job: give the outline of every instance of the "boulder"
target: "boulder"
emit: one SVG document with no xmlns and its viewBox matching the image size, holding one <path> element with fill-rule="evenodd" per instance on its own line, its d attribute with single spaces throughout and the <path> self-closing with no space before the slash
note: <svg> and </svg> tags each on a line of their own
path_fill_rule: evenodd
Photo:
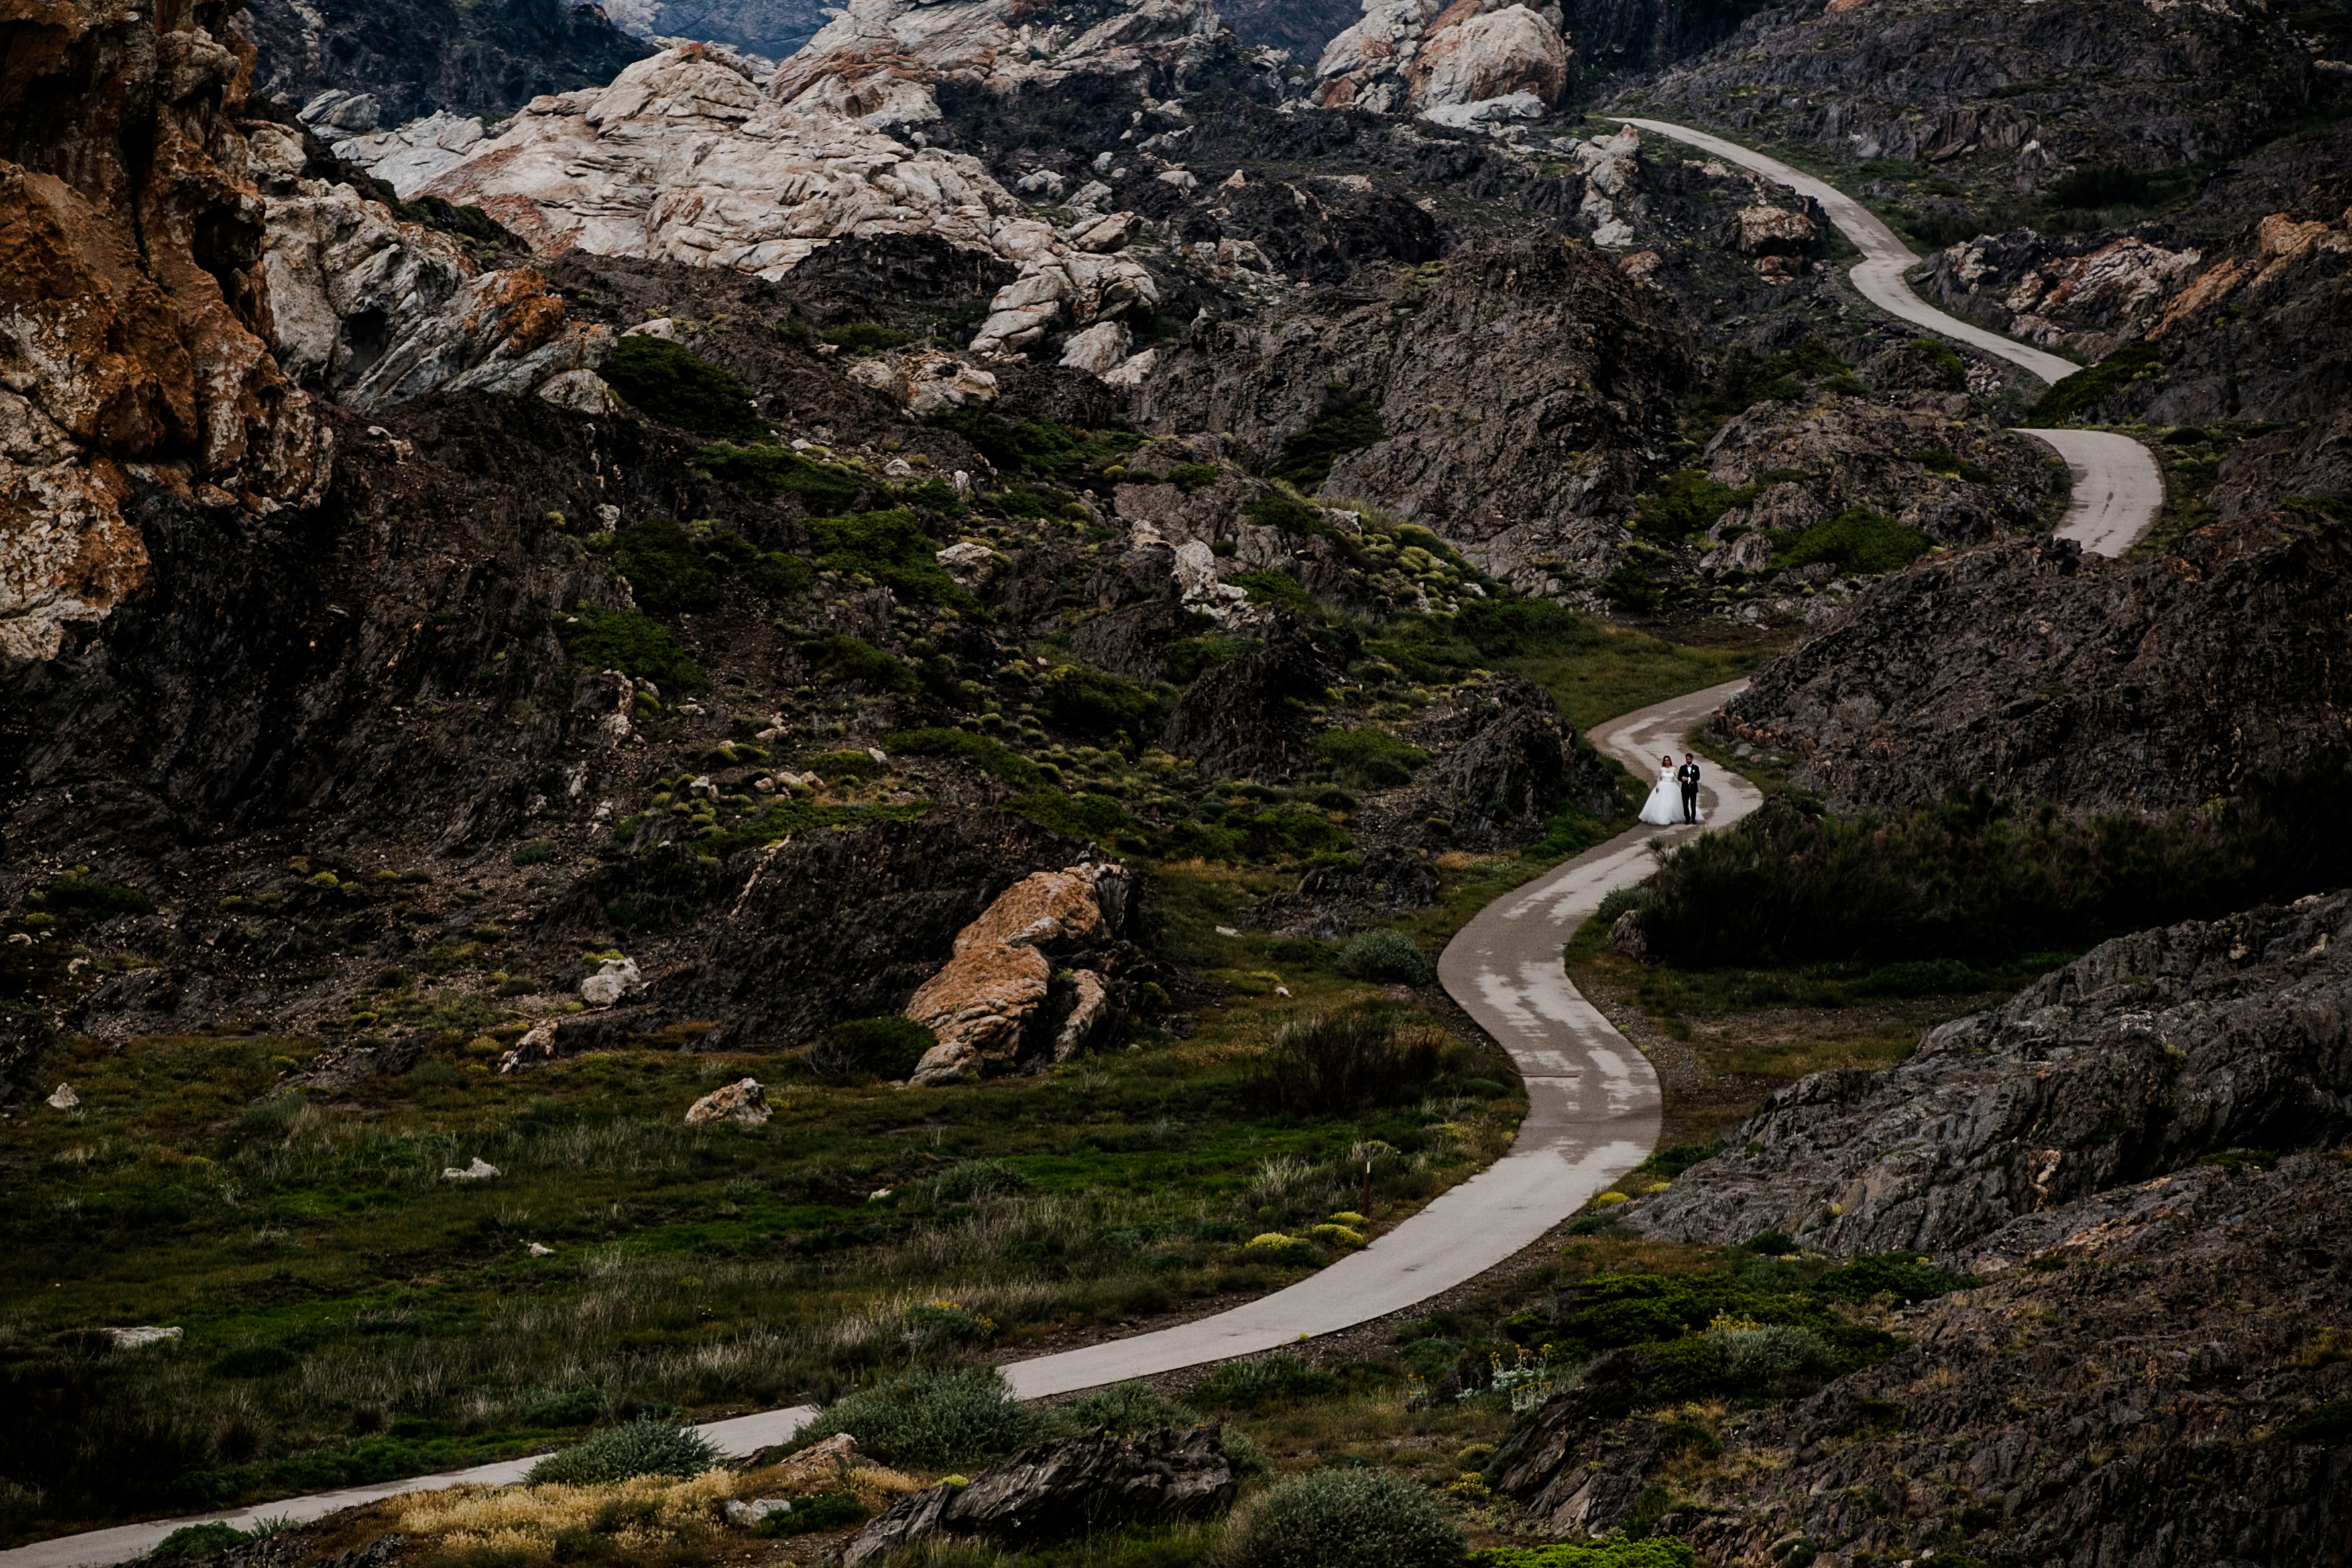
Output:
<svg viewBox="0 0 2352 1568">
<path fill-rule="evenodd" d="M 635 960 L 625 957 L 603 961 L 597 973 L 583 981 L 580 988 L 581 998 L 592 1007 L 610 1007 L 625 997 L 644 990 L 645 983 Z"/>
<path fill-rule="evenodd" d="M 855 1568 L 940 1534 L 973 1534 L 1009 1548 L 1136 1525 L 1162 1524 L 1210 1517 L 1232 1503 L 1236 1481 L 1223 1451 L 1223 1427 L 1213 1425 L 1121 1436 L 1107 1432 L 1028 1448 L 959 1486 L 944 1484 L 902 1498 L 854 1538 L 843 1552 L 843 1568 Z"/>
<path fill-rule="evenodd" d="M 1565 87 L 1570 52 L 1554 16 L 1494 0 L 1366 0 L 1361 18 L 1328 42 L 1318 59 L 1311 101 L 1322 108 L 1360 110 L 1381 113 L 1442 110 L 1525 96 L 1535 100 L 1538 114 L 1558 100 Z"/>
<path fill-rule="evenodd" d="M 685 1113 L 686 1125 L 701 1125 L 717 1122 L 730 1122 L 747 1126 L 764 1125 L 773 1114 L 763 1088 L 756 1080 L 748 1077 L 726 1085 L 698 1100 Z"/>
<path fill-rule="evenodd" d="M 80 1105 L 79 1096 L 69 1083 L 60 1082 L 50 1095 L 46 1098 L 46 1103 L 58 1111 L 73 1111 Z"/>
<path fill-rule="evenodd" d="M 1122 321 L 1103 321 L 1068 337 L 1059 363 L 1064 367 L 1081 370 L 1099 376 L 1114 370 L 1127 359 L 1133 337 Z"/>
<path fill-rule="evenodd" d="M 1742 254 L 1752 257 L 1801 256 L 1811 253 L 1819 244 L 1819 228 L 1806 214 L 1770 205 L 1755 203 L 1743 208 L 1737 216 L 1735 247 Z"/>
<path fill-rule="evenodd" d="M 1055 965 L 1045 951 L 1085 952 L 1116 941 L 1126 922 L 1132 874 L 1118 863 L 1084 862 L 1057 871 L 1033 873 L 1006 891 L 954 937 L 952 958 L 918 989 L 905 1009 L 908 1017 L 933 1030 L 939 1040 L 919 1061 L 909 1082 L 924 1085 L 961 1082 L 1002 1071 L 1015 1062 L 1053 988 Z M 1108 992 L 1099 974 L 1079 967 L 1067 983 L 1066 1007 L 1049 1043 L 1057 1061 L 1075 1053 L 1111 1014 Z"/>
</svg>

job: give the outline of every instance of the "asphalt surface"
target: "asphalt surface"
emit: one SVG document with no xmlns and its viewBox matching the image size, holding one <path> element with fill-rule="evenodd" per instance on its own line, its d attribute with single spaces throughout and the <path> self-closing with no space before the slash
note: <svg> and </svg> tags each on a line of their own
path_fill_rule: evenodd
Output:
<svg viewBox="0 0 2352 1568">
<path fill-rule="evenodd" d="M 1826 182 L 1720 137 L 1690 128 L 1643 118 L 1622 121 L 1744 166 L 1818 202 L 1839 229 L 1864 253 L 1849 274 L 1859 293 L 1889 314 L 2012 363 L 2052 383 L 2084 367 L 1949 315 L 1917 298 L 1905 279 L 1920 259 L 1877 215 Z M 2107 432 L 2021 427 L 2018 430 L 2055 448 L 2067 464 L 2074 485 L 2068 509 L 2055 533 L 2099 555 L 2118 556 L 2151 527 L 2165 497 L 2160 471 L 2147 449 L 2129 437 Z"/>
</svg>

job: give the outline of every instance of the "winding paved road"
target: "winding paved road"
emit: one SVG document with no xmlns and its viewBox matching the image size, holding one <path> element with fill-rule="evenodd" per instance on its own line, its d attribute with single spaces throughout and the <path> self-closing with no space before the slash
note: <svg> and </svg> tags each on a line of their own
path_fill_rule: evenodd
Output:
<svg viewBox="0 0 2352 1568">
<path fill-rule="evenodd" d="M 1026 1398 L 1052 1396 L 1247 1354 L 1353 1326 L 1417 1303 L 1474 1278 L 1533 1243 L 1647 1157 L 1660 1129 L 1660 1087 L 1647 1061 L 1569 982 L 1560 961 L 1565 941 L 1609 892 L 1643 875 L 1653 841 L 1683 839 L 1699 829 L 1636 827 L 1488 904 L 1465 926 L 1440 957 L 1439 977 L 1450 994 L 1511 1053 L 1528 1083 L 1529 1108 L 1511 1151 L 1487 1170 L 1450 1190 L 1360 1251 L 1276 1293 L 1192 1323 L 1004 1366 L 1011 1385 Z M 1738 681 L 1648 707 L 1602 727 L 1597 743 L 1646 779 L 1661 754 L 1680 752 L 1683 738 L 1746 684 Z M 394 1495 L 460 1484 L 506 1484 L 520 1480 L 532 1461 L 523 1459 L 197 1516 L 247 1528 L 263 1516 L 304 1521 Z M 140 1556 L 193 1517 L 117 1527 L 0 1552 L 0 1568 L 88 1568 Z M 699 1428 L 724 1451 L 740 1455 L 787 1438 L 816 1411 L 807 1406 L 746 1416 Z M 1745 779 L 1713 768 L 1701 800 L 1705 825 L 1721 825 L 1755 810 L 1762 798 Z"/>
<path fill-rule="evenodd" d="M 1850 273 L 1857 291 L 1885 312 L 2021 367 L 2052 383 L 2083 367 L 1934 308 L 1912 293 L 1905 277 L 1919 259 L 1879 217 L 1828 183 L 1717 135 L 1667 122 L 1638 118 L 1621 120 L 1645 131 L 1674 140 L 1744 166 L 1819 203 L 1839 229 L 1864 253 Z M 2109 432 L 2020 427 L 2019 431 L 2055 448 L 2069 467 L 2074 489 L 2056 535 L 2078 540 L 2091 553 L 2118 557 L 2148 529 L 2164 500 L 2163 478 L 2152 455 L 2136 440 Z"/>
</svg>

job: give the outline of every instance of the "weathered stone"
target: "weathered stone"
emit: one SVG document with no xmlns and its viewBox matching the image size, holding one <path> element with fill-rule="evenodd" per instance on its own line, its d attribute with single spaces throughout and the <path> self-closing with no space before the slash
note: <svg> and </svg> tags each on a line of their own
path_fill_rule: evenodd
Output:
<svg viewBox="0 0 2352 1568">
<path fill-rule="evenodd" d="M 960 950 L 908 1002 L 906 1016 L 933 1030 L 939 1040 L 921 1059 L 908 1082 L 919 1084 L 954 1082 L 1011 1063 L 1028 1021 L 1046 998 L 1052 962 L 1034 947 L 989 943 Z"/>
<path fill-rule="evenodd" d="M 583 981 L 580 988 L 581 999 L 593 1007 L 607 1007 L 643 989 L 645 983 L 634 959 L 623 958 L 601 961 L 598 972 Z"/>
<path fill-rule="evenodd" d="M 688 1125 L 699 1125 L 724 1121 L 748 1126 L 764 1125 L 773 1114 L 763 1088 L 756 1080 L 748 1077 L 714 1091 L 697 1101 L 684 1114 Z"/>
<path fill-rule="evenodd" d="M 1107 1432 L 1026 1448 L 960 1486 L 940 1485 L 902 1499 L 857 1534 L 843 1553 L 844 1568 L 857 1568 L 880 1556 L 942 1533 L 980 1535 L 1009 1546 L 1052 1541 L 1129 1525 L 1169 1523 L 1210 1516 L 1232 1502 L 1236 1482 L 1222 1448 L 1222 1427 L 1214 1424 L 1186 1429 L 1163 1429 L 1124 1437 Z"/>
<path fill-rule="evenodd" d="M 499 1168 L 490 1165 L 478 1155 L 473 1157 L 467 1167 L 445 1167 L 442 1176 L 444 1180 L 475 1182 L 498 1178 L 502 1173 Z"/>
</svg>

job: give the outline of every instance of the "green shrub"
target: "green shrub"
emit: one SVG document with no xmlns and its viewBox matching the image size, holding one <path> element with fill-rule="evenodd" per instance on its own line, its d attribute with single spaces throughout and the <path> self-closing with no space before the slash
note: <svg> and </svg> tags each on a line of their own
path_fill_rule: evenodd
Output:
<svg viewBox="0 0 2352 1568">
<path fill-rule="evenodd" d="M 1027 1177 L 1017 1169 L 995 1159 L 975 1158 L 956 1162 L 929 1179 L 933 1197 L 940 1202 L 957 1202 L 1023 1190 L 1030 1185 Z"/>
<path fill-rule="evenodd" d="M 2281 1435 L 2291 1442 L 2321 1443 L 2336 1447 L 2352 1441 L 2352 1398 L 2332 1400 L 2315 1406 L 2291 1420 L 2282 1428 Z"/>
<path fill-rule="evenodd" d="M 2026 418 L 2031 425 L 2057 426 L 2093 410 L 2136 382 L 2160 380 L 2166 372 L 2161 355 L 2152 344 L 2142 341 L 2124 345 L 2096 364 L 2063 377 L 2045 392 Z"/>
<path fill-rule="evenodd" d="M 543 863 L 554 858 L 554 848 L 544 841 L 533 841 L 515 849 L 510 855 L 511 862 L 520 868 Z"/>
<path fill-rule="evenodd" d="M 896 657 L 854 636 L 832 634 L 803 643 L 799 651 L 818 674 L 843 683 L 878 691 L 911 693 L 919 689 L 920 682 L 912 670 Z"/>
<path fill-rule="evenodd" d="M 997 468 L 1011 473 L 1025 467 L 1047 475 L 1066 468 L 1092 467 L 1144 444 L 1146 438 L 1129 431 L 1075 432 L 1050 419 L 1032 418 L 1013 425 L 990 408 L 968 407 L 950 410 L 933 417 L 930 423 L 962 435 Z"/>
<path fill-rule="evenodd" d="M 1473 600 L 1453 617 L 1453 631 L 1490 661 L 1601 646 L 1610 635 L 1597 620 L 1542 599 Z"/>
<path fill-rule="evenodd" d="M 1246 1098 L 1265 1111 L 1305 1116 L 1345 1116 L 1371 1106 L 1416 1100 L 1454 1066 L 1460 1049 L 1441 1030 L 1403 1026 L 1376 1012 L 1360 1010 L 1305 1016 L 1284 1025 L 1243 1086 Z"/>
<path fill-rule="evenodd" d="M 756 591 L 775 598 L 788 597 L 804 591 L 814 580 L 815 573 L 814 564 L 804 558 L 782 552 L 764 552 L 756 558 L 744 573 L 745 582 Z"/>
<path fill-rule="evenodd" d="M 152 1549 L 152 1555 L 158 1557 L 208 1558 L 248 1543 L 251 1538 L 236 1527 L 218 1521 L 176 1528 Z"/>
<path fill-rule="evenodd" d="M 655 682 L 667 695 L 688 695 L 708 690 L 708 678 L 667 628 L 640 613 L 596 609 L 583 604 L 559 617 L 555 628 L 574 664 L 590 670 L 614 669 Z"/>
<path fill-rule="evenodd" d="M 1776 569 L 1790 569 L 1825 560 L 1839 573 L 1878 574 L 1896 570 L 1910 564 L 1933 545 L 1927 536 L 1892 518 L 1858 507 L 1849 507 L 1791 536 L 1778 536 L 1783 540 L 1772 561 Z"/>
<path fill-rule="evenodd" d="M 1023 788 L 1034 788 L 1044 778 L 1034 764 L 993 738 L 966 731 L 937 727 L 898 732 L 884 737 L 883 747 L 892 754 L 950 756 L 967 760 L 991 775 Z"/>
<path fill-rule="evenodd" d="M 579 1444 L 538 1461 L 526 1475 L 526 1484 L 594 1485 L 649 1475 L 692 1477 L 716 1467 L 723 1458 L 716 1448 L 694 1429 L 672 1422 L 643 1418 L 598 1432 Z"/>
<path fill-rule="evenodd" d="M 101 921 L 121 915 L 151 915 L 158 908 L 151 897 L 137 888 L 88 880 L 76 873 L 57 877 L 46 888 L 47 903 L 54 909 L 76 909 Z"/>
<path fill-rule="evenodd" d="M 795 496 L 810 517 L 832 517 L 850 512 L 861 492 L 871 488 L 874 482 L 850 470 L 822 465 L 783 446 L 770 444 L 745 446 L 717 444 L 705 447 L 691 459 L 697 467 L 759 499 Z"/>
<path fill-rule="evenodd" d="M 1386 731 L 1369 727 L 1360 728 L 1326 730 L 1316 736 L 1311 744 L 1312 754 L 1331 766 L 1343 783 L 1360 789 L 1390 789 L 1409 783 L 1412 770 L 1426 763 L 1429 754 Z"/>
<path fill-rule="evenodd" d="M 908 599 L 972 608 L 976 603 L 937 561 L 938 543 L 923 532 L 914 515 L 904 508 L 810 519 L 808 526 L 814 540 L 817 565 L 826 570 L 862 575 Z"/>
<path fill-rule="evenodd" d="M 686 529 L 670 518 L 655 517 L 619 531 L 614 538 L 614 559 L 616 569 L 628 579 L 634 596 L 642 608 L 667 615 L 707 609 L 716 601 L 717 578 L 703 562 L 702 553 Z"/>
<path fill-rule="evenodd" d="M 1107 737 L 1118 730 L 1139 728 L 1158 711 L 1158 700 L 1148 688 L 1086 664 L 1072 663 L 1055 666 L 1043 677 L 1040 705 L 1052 721 L 1065 728 L 1094 737 Z"/>
<path fill-rule="evenodd" d="M 754 412 L 749 389 L 730 372 L 666 340 L 639 334 L 621 338 L 597 372 L 625 401 L 651 417 L 703 436 L 753 440 L 766 434 L 766 426 Z"/>
<path fill-rule="evenodd" d="M 1922 337 L 1910 340 L 1909 346 L 1936 366 L 1941 374 L 1946 390 L 1963 391 L 1967 383 L 1966 366 L 1954 350 L 1939 340 L 1931 338 Z"/>
<path fill-rule="evenodd" d="M 1338 961 L 1341 972 L 1353 977 L 1379 982 L 1397 982 L 1413 986 L 1426 986 L 1433 979 L 1429 965 L 1419 948 L 1406 936 L 1392 930 L 1378 930 L 1357 936 L 1345 946 Z"/>
<path fill-rule="evenodd" d="M 1814 1333 L 1793 1325 L 1765 1324 L 1749 1327 L 1711 1327 L 1706 1337 L 1722 1352 L 1724 1376 L 1743 1391 L 1776 1395 L 1785 1394 L 1832 1374 L 1838 1359 L 1829 1344 Z"/>
<path fill-rule="evenodd" d="M 1251 524 L 1298 538 L 1337 537 L 1339 530 L 1324 519 L 1319 510 L 1281 491 L 1272 491 L 1244 505 L 1241 515 Z"/>
<path fill-rule="evenodd" d="M 1755 497 L 1755 487 L 1732 487 L 1711 479 L 1703 470 L 1693 469 L 1669 474 L 1659 480 L 1654 495 L 1637 500 L 1635 526 L 1645 537 L 1663 539 L 1680 539 L 1706 531 L 1730 508 L 1746 504 Z"/>
<path fill-rule="evenodd" d="M 755 1533 L 769 1538 L 785 1537 L 839 1528 L 863 1521 L 870 1511 L 854 1493 L 837 1492 L 791 1500 L 784 1510 L 772 1511 L 759 1521 Z"/>
<path fill-rule="evenodd" d="M 1327 1395 L 1339 1389 L 1339 1378 L 1290 1354 L 1277 1354 L 1255 1360 L 1234 1362 L 1215 1369 L 1190 1392 L 1190 1403 L 1205 1409 L 1255 1409 L 1274 1404 Z"/>
<path fill-rule="evenodd" d="M 1166 678 L 1176 685 L 1187 685 L 1206 671 L 1255 649 L 1260 644 L 1255 638 L 1204 636 L 1177 640 L 1169 643 L 1165 649 Z"/>
<path fill-rule="evenodd" d="M 1188 494 L 1196 489 L 1215 484 L 1220 476 L 1221 470 L 1216 464 L 1200 465 L 1179 465 L 1171 468 L 1166 476 L 1167 482 L 1173 484 Z"/>
<path fill-rule="evenodd" d="M 938 1042 L 930 1028 L 901 1016 L 887 1015 L 836 1023 L 807 1053 L 807 1065 L 822 1076 L 845 1078 L 867 1073 L 889 1081 L 902 1081 L 911 1074 L 923 1055 Z"/>
<path fill-rule="evenodd" d="M 1108 795 L 1090 792 L 1073 797 L 1057 789 L 1047 788 L 1005 800 L 998 809 L 1020 816 L 1073 838 L 1106 841 L 1137 832 L 1142 826 Z"/>
<path fill-rule="evenodd" d="M 1521 1548 L 1512 1547 L 1491 1548 L 1470 1554 L 1471 1568 L 1698 1568 L 1698 1561 L 1691 1547 L 1672 1537 L 1654 1536 L 1637 1540 L 1616 1539 Z"/>
<path fill-rule="evenodd" d="M 1940 1270 L 1914 1253 L 1861 1255 L 1817 1278 L 1809 1288 L 1812 1293 L 1835 1300 L 1862 1303 L 1888 1294 L 1906 1303 L 1927 1300 L 1976 1283 L 1970 1277 Z"/>
<path fill-rule="evenodd" d="M 1017 1400 L 994 1367 L 916 1368 L 845 1396 L 801 1428 L 791 1444 L 796 1451 L 836 1433 L 848 1432 L 865 1451 L 894 1464 L 936 1469 L 982 1465 L 1053 1435 L 1054 1424 L 1048 1414 Z"/>
<path fill-rule="evenodd" d="M 902 346 L 911 340 L 908 334 L 885 326 L 864 322 L 849 324 L 824 331 L 820 335 L 822 341 L 859 353 L 880 351 Z"/>
<path fill-rule="evenodd" d="M 1999 476 L 1958 456 L 1947 448 L 1930 448 L 1910 454 L 1911 460 L 1918 463 L 1929 472 L 1957 476 L 1970 484 L 1991 484 L 1999 482 Z"/>
<path fill-rule="evenodd" d="M 1465 1539 L 1423 1490 L 1380 1469 L 1324 1469 L 1280 1482 L 1234 1521 L 1228 1536 L 1227 1554 L 1233 1568 L 1460 1568 L 1465 1559 Z"/>
<path fill-rule="evenodd" d="M 587 1425 L 604 1414 L 610 1403 L 604 1390 L 592 1386 L 583 1386 L 541 1399 L 522 1411 L 521 1421 L 526 1427 L 560 1427 Z"/>
<path fill-rule="evenodd" d="M 1605 894 L 1597 908 L 1593 918 L 1604 928 L 1612 927 L 1619 918 L 1627 912 L 1643 907 L 1649 902 L 1646 887 L 1636 885 L 1614 889 Z"/>
<path fill-rule="evenodd" d="M 1200 1418 L 1194 1411 L 1166 1397 L 1139 1379 L 1083 1395 L 1062 1407 L 1062 1414 L 1071 1429 L 1087 1431 L 1103 1428 L 1123 1435 L 1170 1427 L 1184 1427 L 1199 1424 Z"/>
<path fill-rule="evenodd" d="M 876 760 L 867 750 L 842 749 L 819 755 L 809 763 L 809 769 L 828 779 L 848 777 L 866 781 L 882 776 L 887 769 L 887 763 Z"/>
<path fill-rule="evenodd" d="M 1387 438 L 1384 423 L 1377 407 L 1369 402 L 1357 402 L 1318 419 L 1302 431 L 1286 438 L 1279 458 L 1268 471 L 1269 476 L 1287 481 L 1311 492 L 1326 480 L 1336 459 L 1347 453 L 1369 447 Z"/>
<path fill-rule="evenodd" d="M 1605 601 L 1621 609 L 1645 614 L 1654 612 L 1664 603 L 1664 591 L 1630 559 L 1620 562 L 1601 582 L 1600 591 Z"/>
</svg>

